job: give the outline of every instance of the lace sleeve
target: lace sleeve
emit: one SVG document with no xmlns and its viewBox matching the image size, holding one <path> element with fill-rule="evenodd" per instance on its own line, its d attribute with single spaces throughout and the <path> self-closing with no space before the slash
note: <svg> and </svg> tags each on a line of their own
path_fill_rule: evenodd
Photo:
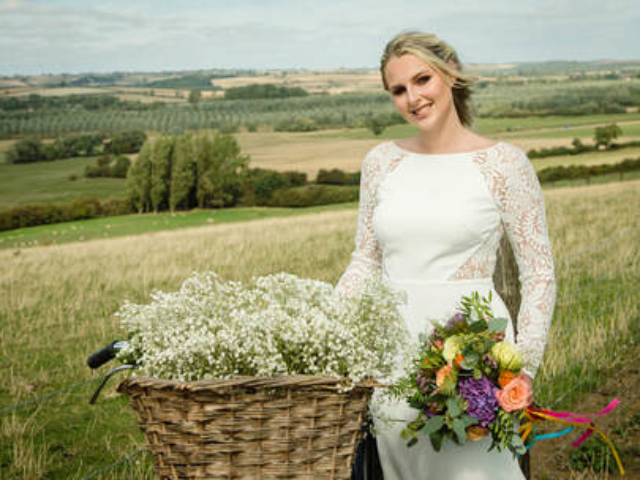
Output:
<svg viewBox="0 0 640 480">
<path fill-rule="evenodd" d="M 493 180 L 492 189 L 500 209 L 503 223 L 513 249 L 518 266 L 522 300 L 517 320 L 518 332 L 517 347 L 523 354 L 525 361 L 525 370 L 533 379 L 542 360 L 555 304 L 556 286 L 553 261 L 548 233 L 543 195 L 538 179 L 530 162 L 525 153 L 516 146 L 506 145 L 497 157 L 499 173 Z"/>
<path fill-rule="evenodd" d="M 383 158 L 379 148 L 373 148 L 365 157 L 361 171 L 358 223 L 355 241 L 355 249 L 350 263 L 337 284 L 335 291 L 342 295 L 350 296 L 356 293 L 366 278 L 379 275 L 381 267 L 381 254 L 373 227 L 373 216 L 376 204 L 377 191 L 383 171 Z"/>
</svg>

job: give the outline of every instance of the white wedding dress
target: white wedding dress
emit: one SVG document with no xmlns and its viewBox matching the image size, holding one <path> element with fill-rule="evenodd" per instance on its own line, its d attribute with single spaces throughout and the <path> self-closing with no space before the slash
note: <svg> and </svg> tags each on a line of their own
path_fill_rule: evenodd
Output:
<svg viewBox="0 0 640 480">
<path fill-rule="evenodd" d="M 517 147 L 501 142 L 487 149 L 461 154 L 419 154 L 402 149 L 394 142 L 384 142 L 372 149 L 364 159 L 362 170 L 358 228 L 352 261 L 336 287 L 339 294 L 354 295 L 366 277 L 382 274 L 389 284 L 407 293 L 407 303 L 401 311 L 413 341 L 422 332 L 430 332 L 432 319 L 446 319 L 454 313 L 462 295 L 477 291 L 483 295 L 493 292 L 492 310 L 496 316 L 510 317 L 508 311 L 493 287 L 492 278 L 500 238 L 505 231 L 512 245 L 519 268 L 522 302 L 518 317 L 518 335 L 516 346 L 524 355 L 527 374 L 534 376 L 542 358 L 555 301 L 555 280 L 542 194 L 536 175 L 526 155 Z M 488 451 L 489 439 L 463 445 L 445 444 L 440 452 L 434 452 L 426 435 L 414 446 L 408 448 L 400 433 L 406 421 L 415 418 L 416 412 L 403 402 L 385 402 L 382 407 L 383 416 L 391 421 L 375 419 L 378 448 L 385 480 L 511 480 L 524 478 L 513 455 L 507 451 Z M 506 337 L 513 341 L 513 328 L 510 324 Z"/>
</svg>

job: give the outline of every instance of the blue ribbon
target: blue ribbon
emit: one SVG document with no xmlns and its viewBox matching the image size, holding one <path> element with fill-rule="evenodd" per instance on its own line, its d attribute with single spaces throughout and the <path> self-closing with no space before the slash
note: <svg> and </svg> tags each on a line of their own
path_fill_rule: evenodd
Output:
<svg viewBox="0 0 640 480">
<path fill-rule="evenodd" d="M 541 435 L 537 435 L 534 427 L 533 435 L 530 441 L 526 446 L 527 451 L 539 440 L 549 439 L 553 438 L 557 438 L 565 435 L 571 433 L 574 429 L 574 427 L 569 427 L 565 429 L 557 432 L 549 433 Z M 519 458 L 521 455 L 518 454 L 517 457 Z"/>
</svg>

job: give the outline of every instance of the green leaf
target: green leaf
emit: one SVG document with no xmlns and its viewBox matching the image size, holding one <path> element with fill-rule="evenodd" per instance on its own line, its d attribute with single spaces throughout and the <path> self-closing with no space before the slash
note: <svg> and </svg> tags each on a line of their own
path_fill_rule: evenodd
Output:
<svg viewBox="0 0 640 480">
<path fill-rule="evenodd" d="M 465 428 L 478 423 L 478 420 L 475 418 L 467 414 L 466 414 L 462 416 L 462 421 L 464 422 L 465 426 Z"/>
<path fill-rule="evenodd" d="M 445 417 L 441 415 L 438 415 L 433 417 L 427 422 L 424 430 L 425 434 L 431 435 L 439 430 L 443 426 L 445 419 Z"/>
<path fill-rule="evenodd" d="M 471 324 L 469 327 L 469 330 L 474 333 L 479 333 L 487 330 L 488 329 L 488 325 L 486 322 L 482 321 L 478 321 Z"/>
<path fill-rule="evenodd" d="M 433 432 L 435 433 L 429 435 L 430 440 L 434 451 L 439 452 L 441 449 L 443 441 L 443 435 L 439 432 Z"/>
<path fill-rule="evenodd" d="M 466 433 L 465 426 L 463 420 L 456 418 L 453 423 L 453 429 L 460 443 L 464 443 L 466 440 Z"/>
<path fill-rule="evenodd" d="M 505 331 L 506 327 L 507 327 L 508 321 L 506 318 L 501 317 L 497 317 L 492 319 L 489 323 L 489 331 L 492 333 L 497 333 Z"/>
<path fill-rule="evenodd" d="M 455 398 L 449 398 L 446 403 L 449 415 L 454 418 L 459 417 L 462 413 L 457 397 Z"/>
</svg>

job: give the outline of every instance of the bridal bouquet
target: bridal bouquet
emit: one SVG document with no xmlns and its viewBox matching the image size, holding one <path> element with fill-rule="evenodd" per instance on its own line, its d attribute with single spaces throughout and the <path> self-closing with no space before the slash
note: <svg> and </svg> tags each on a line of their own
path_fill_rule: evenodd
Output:
<svg viewBox="0 0 640 480">
<path fill-rule="evenodd" d="M 334 293 L 333 286 L 325 282 L 301 278 L 284 273 L 256 278 L 247 284 L 231 281 L 223 281 L 213 273 L 200 273 L 188 278 L 177 292 L 167 293 L 158 291 L 152 294 L 150 304 L 125 303 L 116 314 L 128 335 L 128 343 L 119 353 L 120 360 L 137 365 L 139 374 L 162 379 L 186 381 L 243 376 L 270 376 L 294 374 L 345 377 L 357 382 L 367 377 L 384 378 L 390 375 L 397 352 L 402 348 L 406 333 L 397 308 L 402 299 L 379 280 L 372 280 L 365 284 L 361 295 L 346 299 Z"/>
<path fill-rule="evenodd" d="M 403 429 L 402 434 L 410 446 L 417 442 L 419 432 L 428 435 L 435 451 L 439 451 L 445 441 L 452 441 L 458 444 L 490 438 L 491 442 L 489 450 L 506 448 L 516 456 L 524 454 L 536 441 L 546 438 L 555 438 L 570 433 L 575 429 L 585 429 L 584 433 L 572 445 L 577 447 L 595 432 L 608 444 L 623 475 L 624 470 L 614 445 L 594 423 L 594 418 L 611 412 L 620 402 L 614 398 L 607 407 L 594 415 L 587 415 L 541 409 L 533 405 L 534 398 L 531 379 L 523 371 L 523 357 L 511 342 L 505 340 L 506 318 L 493 317 L 490 306 L 491 296 L 484 298 L 477 293 L 461 298 L 461 308 L 444 324 L 434 321 L 434 329 L 428 337 L 421 338 L 419 349 L 407 375 L 399 380 L 392 390 L 393 395 L 404 399 L 418 411 L 416 418 Z M 569 427 L 560 432 L 537 435 L 534 424 L 545 420 Z"/>
<path fill-rule="evenodd" d="M 413 363 L 409 374 L 398 382 L 394 388 L 395 395 L 405 398 L 412 407 L 418 410 L 417 418 L 409 423 L 401 434 L 411 445 L 417 442 L 419 431 L 428 435 L 435 450 L 439 451 L 444 441 L 452 441 L 461 444 L 469 440 L 480 440 L 489 436 L 492 442 L 489 450 L 506 448 L 515 454 L 522 454 L 527 450 L 519 433 L 521 424 L 527 420 L 525 409 L 533 403 L 531 379 L 522 372 L 523 358 L 514 345 L 505 339 L 506 318 L 493 318 L 490 307 L 491 298 L 482 298 L 475 292 L 470 296 L 462 298 L 460 310 L 445 324 L 434 322 L 434 329 L 427 338 L 421 338 L 419 352 Z"/>
</svg>

